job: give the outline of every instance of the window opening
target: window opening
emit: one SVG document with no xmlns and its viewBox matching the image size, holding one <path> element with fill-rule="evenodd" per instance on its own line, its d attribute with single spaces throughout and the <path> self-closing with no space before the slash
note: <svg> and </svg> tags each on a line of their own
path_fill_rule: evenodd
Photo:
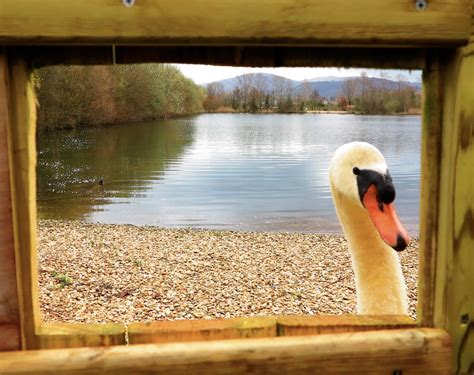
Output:
<svg viewBox="0 0 474 375">
<path fill-rule="evenodd" d="M 191 78 L 212 71 L 213 67 L 148 65 L 44 67 L 34 74 L 38 101 L 38 213 L 40 301 L 43 321 L 84 322 L 122 322 L 235 317 L 259 315 L 302 315 L 354 313 L 356 294 L 350 254 L 335 214 L 328 178 L 329 159 L 340 145 L 356 140 L 372 143 L 384 154 L 397 192 L 396 204 L 401 220 L 415 240 L 400 254 L 410 306 L 410 315 L 415 317 L 418 267 L 418 220 L 421 130 L 421 73 L 404 71 L 311 69 L 302 76 L 298 69 L 237 71 L 236 77 L 193 82 Z"/>
</svg>

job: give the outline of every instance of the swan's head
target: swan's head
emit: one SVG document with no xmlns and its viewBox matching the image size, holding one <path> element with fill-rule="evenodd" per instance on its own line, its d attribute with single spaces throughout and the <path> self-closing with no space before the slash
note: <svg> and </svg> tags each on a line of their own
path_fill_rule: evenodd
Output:
<svg viewBox="0 0 474 375">
<path fill-rule="evenodd" d="M 398 219 L 393 202 L 395 198 L 395 189 L 385 159 L 379 150 L 371 144 L 363 142 L 351 142 L 338 148 L 331 160 L 329 173 L 333 195 L 340 195 L 366 211 L 372 222 L 383 240 L 390 246 L 398 251 L 404 250 L 410 241 L 409 235 Z"/>
</svg>

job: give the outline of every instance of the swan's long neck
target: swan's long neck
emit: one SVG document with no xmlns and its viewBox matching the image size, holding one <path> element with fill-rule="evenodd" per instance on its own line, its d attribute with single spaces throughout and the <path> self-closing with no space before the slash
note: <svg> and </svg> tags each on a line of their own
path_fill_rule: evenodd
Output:
<svg viewBox="0 0 474 375">
<path fill-rule="evenodd" d="M 357 313 L 375 315 L 408 314 L 408 306 L 405 282 L 398 256 L 395 251 L 383 242 L 371 221 L 365 210 L 333 190 L 333 195 L 337 213 L 347 239 L 351 255 L 355 277 L 357 296 Z"/>
</svg>

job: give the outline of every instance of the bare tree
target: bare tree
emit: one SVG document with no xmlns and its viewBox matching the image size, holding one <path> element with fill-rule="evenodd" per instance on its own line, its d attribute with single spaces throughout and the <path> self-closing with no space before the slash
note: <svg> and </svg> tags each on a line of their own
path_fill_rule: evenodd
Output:
<svg viewBox="0 0 474 375">
<path fill-rule="evenodd" d="M 380 80 L 381 78 L 380 84 L 380 88 L 382 92 L 383 97 L 385 98 L 389 90 L 388 85 L 388 81 L 389 77 L 387 73 L 383 71 L 381 71 L 380 74 Z"/>
<path fill-rule="evenodd" d="M 224 105 L 225 90 L 223 84 L 220 82 L 209 83 L 206 87 L 206 95 L 205 99 L 203 103 L 204 108 L 209 111 L 216 111 L 220 107 Z"/>
<path fill-rule="evenodd" d="M 240 87 L 235 87 L 232 92 L 231 95 L 231 100 L 230 98 L 231 105 L 234 110 L 240 110 L 242 106 L 243 96 L 242 89 L 241 91 Z"/>
<path fill-rule="evenodd" d="M 307 100 L 310 98 L 312 93 L 313 93 L 313 89 L 311 83 L 306 81 L 304 81 L 301 85 L 300 91 L 302 99 L 306 101 Z"/>
<path fill-rule="evenodd" d="M 248 103 L 250 98 L 250 94 L 254 85 L 254 74 L 245 74 L 238 77 L 238 87 L 240 88 L 242 95 L 242 101 L 243 109 L 247 111 Z"/>
<path fill-rule="evenodd" d="M 283 77 L 278 76 L 274 76 L 272 81 L 273 87 L 273 93 L 276 100 L 279 111 L 285 111 L 288 103 L 288 97 L 291 97 L 293 89 L 292 81 Z"/>
<path fill-rule="evenodd" d="M 265 98 L 265 94 L 267 93 L 269 84 L 268 79 L 265 75 L 260 74 L 256 74 L 255 76 L 254 74 L 253 85 L 252 95 L 253 95 L 255 102 L 255 103 L 258 109 L 262 109 L 264 105 Z"/>
<path fill-rule="evenodd" d="M 370 80 L 368 77 L 366 72 L 365 71 L 361 73 L 361 78 L 359 79 L 361 90 L 361 106 L 363 111 L 367 112 L 368 108 L 368 104 L 370 93 L 371 95 L 369 84 L 370 86 Z"/>
<path fill-rule="evenodd" d="M 292 89 L 293 89 L 291 80 L 278 76 L 274 76 L 273 79 L 273 91 L 276 97 L 279 98 L 284 97 L 286 98 L 287 96 L 292 94 Z"/>
<path fill-rule="evenodd" d="M 344 95 L 347 99 L 349 105 L 353 104 L 353 100 L 355 97 L 357 93 L 358 86 L 359 80 L 354 78 L 347 78 L 343 81 L 342 86 L 342 91 Z"/>
</svg>

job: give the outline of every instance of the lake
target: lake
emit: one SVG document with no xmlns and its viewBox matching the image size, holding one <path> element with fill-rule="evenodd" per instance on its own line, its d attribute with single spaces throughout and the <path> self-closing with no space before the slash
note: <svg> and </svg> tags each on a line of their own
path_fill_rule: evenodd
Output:
<svg viewBox="0 0 474 375">
<path fill-rule="evenodd" d="M 372 116 L 320 114 L 203 114 L 192 117 L 143 123 L 60 131 L 39 134 L 38 143 L 38 213 L 40 218 L 60 219 L 107 223 L 237 230 L 322 232 L 341 232 L 331 198 L 328 177 L 328 161 L 339 145 L 356 140 L 369 142 L 379 148 L 387 160 L 397 192 L 396 205 L 401 220 L 413 235 L 418 231 L 421 129 L 421 116 Z"/>
</svg>

